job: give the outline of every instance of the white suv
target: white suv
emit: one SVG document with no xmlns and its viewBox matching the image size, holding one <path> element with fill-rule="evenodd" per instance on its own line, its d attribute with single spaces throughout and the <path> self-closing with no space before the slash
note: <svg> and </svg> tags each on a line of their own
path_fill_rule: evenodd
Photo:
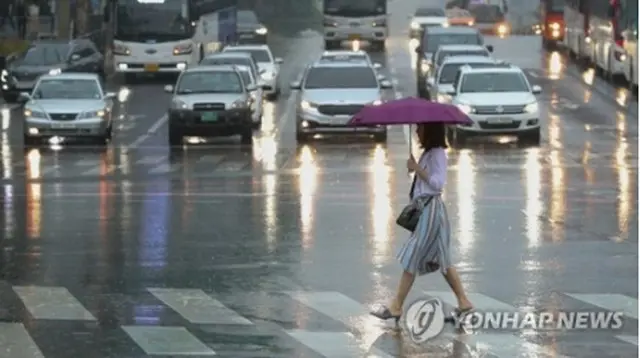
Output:
<svg viewBox="0 0 640 358">
<path fill-rule="evenodd" d="M 536 145 L 540 143 L 540 127 L 541 121 L 538 102 L 535 95 L 541 93 L 541 88 L 537 86 L 531 86 L 524 72 L 519 68 L 514 66 L 482 68 L 473 68 L 464 65 L 459 71 L 452 90 L 446 93 L 452 97 L 452 102 L 472 119 L 473 124 L 452 127 L 449 133 L 449 140 L 455 144 L 462 144 L 467 137 L 477 135 L 510 135 L 517 136 L 519 140 Z"/>
</svg>

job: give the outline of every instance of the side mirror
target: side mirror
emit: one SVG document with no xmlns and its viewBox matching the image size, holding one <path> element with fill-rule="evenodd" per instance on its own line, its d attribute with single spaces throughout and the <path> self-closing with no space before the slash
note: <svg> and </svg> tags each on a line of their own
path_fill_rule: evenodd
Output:
<svg viewBox="0 0 640 358">
<path fill-rule="evenodd" d="M 174 89 L 172 85 L 167 85 L 164 87 L 164 91 L 168 93 L 173 93 Z"/>
<path fill-rule="evenodd" d="M 291 82 L 290 84 L 290 88 L 293 90 L 300 90 L 301 88 L 301 83 L 299 82 Z"/>
<path fill-rule="evenodd" d="M 278 64 L 282 64 L 284 62 L 282 58 L 275 58 L 275 63 Z"/>
<path fill-rule="evenodd" d="M 489 52 L 493 53 L 494 49 L 495 48 L 491 45 L 487 45 L 486 47 Z"/>
<path fill-rule="evenodd" d="M 70 62 L 74 62 L 80 60 L 80 58 L 81 58 L 79 54 L 72 54 L 70 58 Z"/>
<path fill-rule="evenodd" d="M 257 90 L 257 86 L 253 84 L 251 84 L 246 86 L 247 91 L 255 91 Z"/>
<path fill-rule="evenodd" d="M 391 89 L 392 87 L 392 83 L 390 81 L 386 80 L 382 80 L 381 82 L 380 80 L 380 87 L 383 89 Z"/>
<path fill-rule="evenodd" d="M 28 102 L 32 98 L 30 94 L 31 93 L 25 92 L 21 92 L 18 97 L 18 99 L 19 101 L 25 103 L 23 102 Z"/>
<path fill-rule="evenodd" d="M 542 89 L 539 85 L 536 85 L 532 86 L 532 93 L 534 94 L 538 94 L 542 93 Z"/>
<path fill-rule="evenodd" d="M 386 78 L 384 75 L 380 74 L 379 74 L 376 76 L 379 81 L 383 81 L 387 79 Z"/>
<path fill-rule="evenodd" d="M 116 96 L 118 95 L 114 92 L 107 92 L 105 96 L 105 98 L 109 98 L 110 99 L 118 97 Z"/>
<path fill-rule="evenodd" d="M 382 67 L 383 66 L 379 63 L 374 63 L 373 65 L 374 69 L 381 69 Z"/>
</svg>

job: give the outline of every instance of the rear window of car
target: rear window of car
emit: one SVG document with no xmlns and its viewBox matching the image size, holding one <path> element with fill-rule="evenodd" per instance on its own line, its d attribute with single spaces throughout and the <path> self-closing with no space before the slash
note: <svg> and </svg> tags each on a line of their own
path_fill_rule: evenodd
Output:
<svg viewBox="0 0 640 358">
<path fill-rule="evenodd" d="M 423 8 L 416 10 L 415 15 L 415 16 L 422 17 L 444 17 L 445 13 L 443 9 L 429 8 Z"/>
<path fill-rule="evenodd" d="M 425 52 L 430 53 L 436 52 L 440 46 L 447 45 L 483 45 L 482 37 L 477 33 L 467 33 L 463 34 L 457 33 L 448 33 L 430 34 L 428 31 L 423 39 L 423 48 Z"/>
<path fill-rule="evenodd" d="M 489 57 L 490 55 L 488 51 L 482 50 L 467 50 L 463 51 L 441 51 L 439 52 L 435 62 L 438 65 L 442 64 L 442 63 L 447 57 L 456 56 L 485 56 Z"/>
</svg>

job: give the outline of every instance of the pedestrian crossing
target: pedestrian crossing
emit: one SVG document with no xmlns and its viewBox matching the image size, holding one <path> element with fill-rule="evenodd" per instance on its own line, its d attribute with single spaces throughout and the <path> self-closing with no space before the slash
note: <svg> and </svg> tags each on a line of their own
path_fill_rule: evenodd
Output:
<svg viewBox="0 0 640 358">
<path fill-rule="evenodd" d="M 0 170 L 4 182 L 19 179 L 35 180 L 46 180 L 116 178 L 144 179 L 157 176 L 212 177 L 237 174 L 296 174 L 310 165 L 325 172 L 357 173 L 375 171 L 374 165 L 386 167 L 391 170 L 402 169 L 406 160 L 406 146 L 367 148 L 330 146 L 306 147 L 300 150 L 283 149 L 269 157 L 233 151 L 229 154 L 191 154 L 177 157 L 166 154 L 154 154 L 134 156 L 120 155 L 106 156 L 78 155 L 71 153 L 62 153 L 54 155 L 26 155 L 23 161 L 19 158 L 3 161 Z M 450 150 L 449 155 L 449 170 L 455 171 L 472 167 L 478 171 L 509 170 L 520 170 L 534 166 L 541 168 L 591 169 L 604 169 L 624 166 L 626 170 L 637 169 L 637 153 L 627 153 L 626 158 L 595 144 L 590 144 L 589 153 L 573 151 L 560 152 L 547 148 L 505 148 L 498 151 Z"/>
<path fill-rule="evenodd" d="M 49 358 L 62 356 L 55 352 L 73 351 L 73 347 L 64 346 L 69 342 L 51 342 L 42 336 L 34 338 L 33 334 L 43 322 L 60 325 L 57 330 L 65 329 L 69 322 L 86 322 L 81 326 L 73 326 L 74 334 L 91 334 L 100 329 L 101 335 L 114 337 L 128 354 L 116 351 L 111 346 L 109 352 L 118 356 L 131 356 L 131 352 L 138 351 L 143 355 L 186 356 L 248 356 L 255 347 L 254 339 L 267 336 L 274 345 L 282 345 L 283 357 L 398 357 L 397 346 L 388 344 L 392 326 L 369 315 L 371 302 L 360 302 L 343 293 L 334 291 L 292 291 L 219 293 L 191 288 L 169 288 L 149 287 L 129 294 L 125 300 L 132 309 L 111 310 L 107 307 L 120 305 L 100 301 L 113 295 L 105 293 L 89 293 L 52 286 L 11 286 L 7 284 L 0 287 L 9 288 L 18 300 L 2 300 L 0 310 L 6 317 L 0 316 L 0 358 L 31 357 Z M 418 348 L 426 352 L 446 342 L 466 345 L 469 350 L 482 354 L 508 358 L 520 356 L 551 357 L 588 357 L 584 351 L 572 351 L 572 347 L 538 342 L 521 333 L 480 331 L 471 335 L 457 333 L 447 327 L 442 335 Z M 635 354 L 638 344 L 637 319 L 638 298 L 613 293 L 559 293 L 563 305 L 552 309 L 593 311 L 598 310 L 624 312 L 626 322 L 623 330 L 612 332 L 582 333 L 584 339 L 613 347 L 611 357 Z M 517 312 L 533 308 L 518 306 L 491 296 L 476 292 L 468 294 L 478 311 Z M 424 297 L 439 297 L 451 311 L 457 302 L 451 292 L 425 291 L 417 293 Z M 121 322 L 106 331 L 102 321 Z M 92 357 L 102 357 L 100 347 L 95 347 Z M 563 337 L 560 332 L 554 339 L 561 342 Z M 409 337 L 395 338 L 404 340 L 409 344 Z M 8 307 L 9 302 L 15 302 L 16 306 Z M 600 352 L 598 357 L 609 357 Z M 232 343 L 228 336 L 236 337 Z"/>
</svg>

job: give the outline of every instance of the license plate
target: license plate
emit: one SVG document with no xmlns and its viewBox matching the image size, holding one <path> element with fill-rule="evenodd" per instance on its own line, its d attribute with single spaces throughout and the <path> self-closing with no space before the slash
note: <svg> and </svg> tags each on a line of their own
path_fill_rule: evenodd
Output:
<svg viewBox="0 0 640 358">
<path fill-rule="evenodd" d="M 487 120 L 488 123 L 493 124 L 509 124 L 513 122 L 513 120 L 512 118 L 502 117 L 499 117 L 495 118 L 491 118 Z"/>
<path fill-rule="evenodd" d="M 157 72 L 159 69 L 159 65 L 157 64 L 147 64 L 144 66 L 144 70 L 147 72 Z"/>
<path fill-rule="evenodd" d="M 356 28 L 354 27 L 358 27 L 361 25 L 358 23 L 351 23 L 350 26 Z"/>
<path fill-rule="evenodd" d="M 360 35 L 355 35 L 355 34 L 353 35 L 349 35 L 349 40 L 358 40 L 360 39 Z"/>
<path fill-rule="evenodd" d="M 62 123 L 58 124 L 52 124 L 52 128 L 57 129 L 74 129 L 76 126 L 73 124 L 65 123 Z"/>
<path fill-rule="evenodd" d="M 250 39 L 254 37 L 254 35 L 252 34 L 241 34 L 239 37 L 242 39 Z"/>
<path fill-rule="evenodd" d="M 218 121 L 219 117 L 219 114 L 216 112 L 203 112 L 201 115 L 201 121 L 204 122 L 214 122 Z"/>
</svg>

